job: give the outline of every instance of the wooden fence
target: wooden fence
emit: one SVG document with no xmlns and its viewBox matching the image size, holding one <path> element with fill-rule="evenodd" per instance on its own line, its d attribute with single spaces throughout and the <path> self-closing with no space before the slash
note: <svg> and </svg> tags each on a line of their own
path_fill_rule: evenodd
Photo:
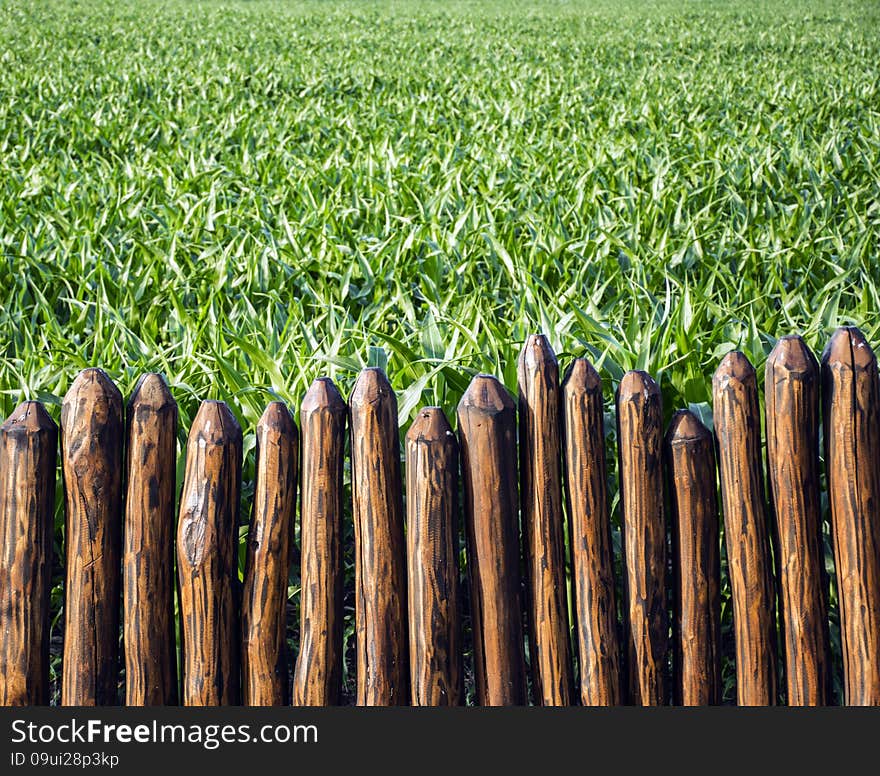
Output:
<svg viewBox="0 0 880 776">
<path fill-rule="evenodd" d="M 270 403 L 256 428 L 256 474 L 243 581 L 239 583 L 237 551 L 242 468 L 242 430 L 223 402 L 203 401 L 190 429 L 179 501 L 175 502 L 177 406 L 161 376 L 143 376 L 127 404 L 105 372 L 89 368 L 78 375 L 62 403 L 59 447 L 64 486 L 66 561 L 61 704 L 216 705 L 329 705 L 339 702 L 343 662 L 344 470 L 348 423 L 354 529 L 357 704 L 459 705 L 465 702 L 462 622 L 470 622 L 476 704 L 600 705 L 717 704 L 721 699 L 721 561 L 723 548 L 733 612 L 737 700 L 740 705 L 823 705 L 831 701 L 832 665 L 829 643 L 829 582 L 824 559 L 820 497 L 820 400 L 846 705 L 880 705 L 880 378 L 873 351 L 856 328 L 835 331 L 820 364 L 799 337 L 782 337 L 767 360 L 765 384 L 766 460 L 762 454 L 761 415 L 755 369 L 736 351 L 724 357 L 713 379 L 714 436 L 690 410 L 677 411 L 664 434 L 660 389 L 647 373 L 626 373 L 616 392 L 622 586 L 616 590 L 601 381 L 588 360 L 575 359 L 561 381 L 557 361 L 545 337 L 529 337 L 518 363 L 518 405 L 494 376 L 476 375 L 457 407 L 457 436 L 440 408 L 421 409 L 404 439 L 405 503 L 395 394 L 381 369 L 363 370 L 347 405 L 329 378 L 315 380 L 301 405 L 299 430 L 284 403 Z M 49 701 L 49 622 L 58 428 L 38 401 L 19 405 L 0 430 L 0 705 L 45 704 Z M 299 653 L 291 672 L 285 658 L 286 611 L 297 497 L 300 503 L 301 613 Z M 461 505 L 466 549 L 466 586 L 460 586 L 459 539 Z M 120 611 L 126 695 L 118 699 Z"/>
</svg>

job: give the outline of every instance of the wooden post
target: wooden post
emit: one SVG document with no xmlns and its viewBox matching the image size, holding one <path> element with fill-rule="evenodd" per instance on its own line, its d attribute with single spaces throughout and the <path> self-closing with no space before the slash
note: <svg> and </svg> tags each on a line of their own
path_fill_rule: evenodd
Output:
<svg viewBox="0 0 880 776">
<path fill-rule="evenodd" d="M 875 355 L 861 332 L 856 327 L 843 327 L 836 331 L 829 342 L 822 359 L 823 383 L 825 460 L 835 556 L 844 674 L 844 704 L 852 706 L 880 705 L 880 508 L 880 380 Z"/>
<path fill-rule="evenodd" d="M 405 554 L 398 423 L 396 398 L 383 370 L 369 367 L 360 373 L 350 400 L 353 510 L 354 516 L 356 567 L 357 704 L 366 706 L 407 705 L 409 670 L 408 652 Z"/>
<path fill-rule="evenodd" d="M 516 467 L 516 410 L 512 399 L 496 378 L 477 374 L 463 396 L 457 409 L 463 472 L 468 568 L 473 629 L 476 696 L 478 704 L 486 706 L 525 705 L 527 701 L 520 591 L 517 476 Z"/>
<path fill-rule="evenodd" d="M 299 706 L 338 705 L 342 672 L 344 584 L 342 550 L 343 524 L 343 478 L 347 406 L 330 378 L 319 378 L 313 382 L 301 405 L 300 418 L 302 434 L 301 561 L 301 615 L 300 646 L 293 683 L 293 704 Z"/>
<path fill-rule="evenodd" d="M 458 444 L 443 411 L 436 406 L 420 410 L 406 437 L 408 587 L 412 706 L 452 706 L 462 704 L 464 695 L 458 595 Z"/>
<path fill-rule="evenodd" d="M 757 385 L 755 370 L 743 354 L 733 350 L 725 356 L 713 378 L 713 420 L 717 439 L 729 581 L 731 586 L 736 649 L 737 694 L 738 704 L 744 706 L 775 705 L 777 688 L 775 609 L 773 581 L 761 462 L 761 435 Z"/>
<path fill-rule="evenodd" d="M 825 705 L 830 691 L 830 654 L 827 613 L 827 585 L 821 536 L 822 531 L 819 480 L 819 366 L 814 356 L 799 336 L 784 336 L 778 340 L 766 363 L 765 380 L 766 428 L 769 479 L 777 542 L 776 561 L 778 574 L 788 705 Z"/>
<path fill-rule="evenodd" d="M 238 705 L 240 696 L 240 683 L 237 552 L 242 460 L 242 434 L 240 426 L 227 405 L 219 401 L 203 401 L 193 422 L 187 442 L 186 466 L 181 496 L 177 540 L 177 559 L 180 589 L 180 614 L 183 663 L 182 701 L 185 706 Z"/>
<path fill-rule="evenodd" d="M 668 653 L 668 616 L 666 604 L 666 530 L 663 506 L 662 439 L 662 407 L 659 387 L 647 372 L 629 371 L 622 379 L 617 392 L 617 410 L 620 488 L 622 511 L 624 568 L 624 622 L 630 659 L 630 692 L 635 705 L 662 705 L 666 703 L 666 668 Z"/>
<path fill-rule="evenodd" d="M 721 701 L 720 586 L 720 558 L 715 459 L 712 435 L 692 412 L 683 409 L 674 415 L 666 435 L 666 462 L 672 517 L 674 599 L 674 674 L 673 697 L 676 705 L 695 706 L 718 705 Z"/>
<path fill-rule="evenodd" d="M 532 335 L 527 339 L 518 362 L 519 406 L 519 439 L 522 519 L 531 645 L 531 669 L 536 704 L 544 706 L 571 706 L 573 691 L 572 664 L 565 565 L 564 519 L 563 515 L 559 407 L 559 373 L 557 360 L 545 335 Z"/>
<path fill-rule="evenodd" d="M 575 624 L 579 648 L 581 702 L 586 706 L 620 705 L 623 701 L 611 532 L 604 433 L 604 412 L 601 380 L 589 361 L 577 358 L 569 369 L 562 386 L 566 505 L 569 518 Z"/>
<path fill-rule="evenodd" d="M 119 391 L 103 370 L 91 368 L 80 372 L 63 400 L 61 416 L 61 443 L 66 519 L 65 627 L 61 705 L 113 705 L 117 702 L 121 553 L 121 510 L 123 455 L 123 400 Z"/>
<path fill-rule="evenodd" d="M 55 470 L 57 458 L 57 426 L 39 402 L 27 401 L 18 406 L 0 428 L 0 706 L 22 706 L 49 705 L 49 665 L 50 601 L 54 529 Z"/>
<path fill-rule="evenodd" d="M 123 618 L 126 690 L 126 704 L 131 706 L 177 705 L 178 697 L 174 611 L 174 504 L 176 489 L 177 406 L 163 378 L 151 372 L 141 377 L 131 397 L 127 410 L 127 479 L 123 560 Z"/>
<path fill-rule="evenodd" d="M 288 584 L 291 548 L 293 541 L 298 455 L 298 433 L 291 414 L 283 402 L 274 401 L 269 403 L 258 423 L 256 433 L 256 458 L 253 511 L 249 528 L 241 610 L 242 640 L 242 702 L 249 706 L 274 706 L 287 704 L 288 676 L 286 639 Z"/>
</svg>

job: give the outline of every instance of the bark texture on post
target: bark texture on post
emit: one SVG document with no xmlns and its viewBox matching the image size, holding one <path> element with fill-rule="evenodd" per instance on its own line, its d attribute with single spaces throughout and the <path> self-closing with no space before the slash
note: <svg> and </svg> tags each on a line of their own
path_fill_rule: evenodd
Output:
<svg viewBox="0 0 880 776">
<path fill-rule="evenodd" d="M 22 706 L 49 705 L 50 592 L 52 571 L 57 450 L 58 433 L 57 426 L 39 402 L 27 401 L 18 406 L 0 428 L 0 706 Z"/>
<path fill-rule="evenodd" d="M 559 407 L 560 396 L 558 362 L 545 335 L 532 335 L 527 340 L 518 361 L 519 415 L 520 490 L 528 603 L 531 667 L 536 704 L 544 706 L 571 706 L 573 691 L 572 663 L 565 565 L 564 519 L 563 515 Z"/>
<path fill-rule="evenodd" d="M 830 654 L 827 612 L 826 577 L 822 547 L 819 475 L 819 365 L 799 335 L 779 338 L 766 363 L 765 379 L 766 431 L 771 504 L 775 520 L 776 551 L 788 705 L 825 705 L 830 691 Z"/>
<path fill-rule="evenodd" d="M 572 561 L 573 607 L 579 651 L 581 703 L 586 706 L 621 705 L 623 698 L 608 487 L 604 429 L 604 410 L 601 379 L 587 359 L 576 359 L 569 369 L 562 387 L 566 506 L 569 517 L 569 529 Z"/>
<path fill-rule="evenodd" d="M 674 623 L 673 699 L 677 705 L 694 706 L 718 705 L 721 701 L 720 583 L 720 555 L 714 446 L 711 434 L 692 412 L 683 409 L 674 415 L 666 436 L 666 460 L 671 509 L 673 549 Z"/>
<path fill-rule="evenodd" d="M 188 437 L 184 481 L 181 496 L 177 540 L 177 560 L 179 580 L 182 660 L 182 703 L 187 706 L 238 705 L 240 698 L 240 641 L 238 611 L 238 558 L 237 553 L 242 457 L 242 434 L 240 426 L 227 405 L 219 401 L 203 401 L 195 418 Z"/>
<path fill-rule="evenodd" d="M 123 455 L 123 401 L 119 390 L 102 370 L 91 368 L 80 372 L 63 400 L 61 416 L 61 443 L 65 504 L 66 575 L 65 588 L 65 629 L 61 705 L 113 705 L 117 702 L 121 551 L 121 514 Z"/>
<path fill-rule="evenodd" d="M 288 583 L 295 514 L 299 439 L 294 421 L 284 402 L 274 401 L 268 404 L 257 425 L 253 513 L 249 528 L 241 610 L 242 646 L 242 704 L 250 706 L 275 706 L 287 704 L 288 696 L 288 674 L 286 639 Z"/>
<path fill-rule="evenodd" d="M 313 382 L 301 405 L 300 418 L 302 444 L 301 551 L 301 615 L 300 644 L 293 684 L 293 704 L 299 706 L 338 705 L 342 672 L 343 603 L 344 585 L 342 548 L 343 526 L 343 480 L 347 405 L 330 378 L 319 378 Z"/>
<path fill-rule="evenodd" d="M 728 573 L 731 587 L 736 649 L 737 695 L 738 705 L 747 706 L 775 705 L 777 689 L 775 597 L 761 462 L 761 434 L 757 382 L 754 368 L 742 353 L 734 351 L 725 356 L 713 378 L 713 417 L 718 449 Z"/>
<path fill-rule="evenodd" d="M 844 701 L 846 705 L 880 706 L 880 507 L 880 381 L 875 355 L 861 332 L 856 327 L 843 327 L 834 333 L 823 355 L 823 386 L 825 459 L 835 558 L 844 672 Z"/>
<path fill-rule="evenodd" d="M 517 474 L 516 469 L 516 410 L 512 399 L 497 379 L 487 375 L 476 375 L 461 400 L 457 411 L 463 471 L 468 573 L 470 586 L 477 704 L 487 706 L 526 705 L 527 699 L 520 593 Z"/>
<path fill-rule="evenodd" d="M 647 372 L 631 371 L 624 375 L 617 391 L 617 413 L 624 566 L 624 617 L 629 655 L 629 684 L 632 702 L 637 705 L 662 705 L 666 703 L 666 671 L 668 652 L 668 615 L 666 603 L 666 530 L 663 502 L 662 436 L 662 407 L 659 387 Z"/>
<path fill-rule="evenodd" d="M 367 368 L 360 373 L 349 402 L 351 430 L 352 484 L 356 565 L 357 688 L 357 704 L 364 706 L 408 705 L 409 700 L 408 684 L 409 676 L 405 554 L 397 407 L 396 397 L 383 371 L 377 368 Z"/>
<path fill-rule="evenodd" d="M 452 706 L 462 704 L 464 696 L 459 614 L 458 525 L 458 444 L 443 411 L 438 407 L 429 407 L 420 411 L 406 437 L 408 588 L 412 706 Z"/>
<path fill-rule="evenodd" d="M 174 545 L 175 523 L 177 406 L 163 378 L 151 372 L 140 379 L 129 402 L 127 411 L 126 498 L 123 562 L 123 619 L 126 690 L 126 704 L 130 706 L 176 705 L 178 697 L 174 611 Z"/>
</svg>

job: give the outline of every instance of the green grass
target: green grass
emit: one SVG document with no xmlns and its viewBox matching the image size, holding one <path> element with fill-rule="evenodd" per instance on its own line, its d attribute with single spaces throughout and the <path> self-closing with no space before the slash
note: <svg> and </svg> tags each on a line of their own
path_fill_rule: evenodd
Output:
<svg viewBox="0 0 880 776">
<path fill-rule="evenodd" d="M 451 414 L 472 372 L 491 371 L 515 389 L 515 355 L 528 332 L 546 331 L 564 364 L 572 355 L 590 355 L 607 380 L 607 399 L 625 369 L 648 369 L 662 386 L 665 414 L 692 404 L 709 419 L 710 377 L 721 355 L 737 346 L 760 368 L 777 336 L 798 331 L 818 351 L 837 324 L 856 323 L 876 343 L 880 337 L 880 8 L 873 2 L 589 2 L 139 2 L 7 2 L 0 5 L 0 408 L 5 413 L 26 396 L 57 405 L 79 368 L 101 364 L 127 393 L 144 369 L 164 372 L 181 406 L 182 436 L 201 398 L 225 398 L 243 422 L 252 479 L 253 428 L 267 400 L 277 396 L 296 406 L 313 377 L 330 373 L 346 392 L 362 364 L 383 364 L 398 392 L 403 426 L 421 404 L 441 404 Z"/>
</svg>

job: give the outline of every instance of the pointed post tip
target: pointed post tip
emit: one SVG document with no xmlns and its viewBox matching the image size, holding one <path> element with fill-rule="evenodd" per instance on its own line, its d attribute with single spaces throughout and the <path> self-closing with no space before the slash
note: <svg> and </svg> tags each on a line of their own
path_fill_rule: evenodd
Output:
<svg viewBox="0 0 880 776">
<path fill-rule="evenodd" d="M 284 401 L 274 400 L 268 403 L 257 424 L 257 428 L 258 432 L 272 431 L 282 434 L 296 434 L 296 427 L 291 413 Z"/>
<path fill-rule="evenodd" d="M 491 413 L 497 413 L 507 409 L 515 409 L 515 403 L 503 384 L 494 376 L 482 373 L 475 375 L 462 397 L 458 406 L 459 411 L 465 411 L 471 409 Z"/>
<path fill-rule="evenodd" d="M 781 374 L 788 373 L 794 375 L 803 375 L 808 376 L 814 374 L 818 371 L 818 363 L 813 353 L 800 335 L 785 335 L 779 339 L 768 357 L 766 365 L 766 375 L 769 376 L 774 373 Z"/>
<path fill-rule="evenodd" d="M 229 406 L 223 400 L 202 400 L 191 427 L 190 436 L 196 435 L 209 442 L 216 443 L 232 440 L 241 440 L 242 436 L 241 426 Z"/>
<path fill-rule="evenodd" d="M 844 366 L 866 369 L 877 363 L 875 353 L 860 329 L 854 326 L 844 326 L 837 329 L 832 335 L 827 344 L 822 356 L 822 365 L 832 369 Z"/>
<path fill-rule="evenodd" d="M 116 385 L 103 369 L 95 367 L 90 367 L 80 371 L 75 377 L 61 403 L 66 404 L 83 394 L 88 394 L 94 400 L 103 400 L 111 403 L 118 402 L 121 406 L 122 400 L 122 394 Z"/>
<path fill-rule="evenodd" d="M 372 404 L 380 401 L 390 396 L 394 399 L 394 391 L 383 369 L 379 367 L 365 367 L 359 374 L 355 383 L 349 402 L 352 405 Z"/>
<path fill-rule="evenodd" d="M 300 409 L 301 413 L 310 413 L 318 410 L 325 409 L 347 412 L 347 405 L 340 392 L 332 379 L 326 376 L 322 376 L 314 379 L 303 399 Z"/>
<path fill-rule="evenodd" d="M 40 401 L 28 400 L 19 404 L 0 427 L 4 432 L 17 431 L 28 433 L 33 433 L 41 431 L 57 431 L 57 425 Z"/>
<path fill-rule="evenodd" d="M 644 371 L 640 370 L 631 370 L 624 374 L 620 382 L 618 389 L 618 400 L 626 400 L 641 395 L 646 399 L 660 396 L 660 390 L 658 385 L 651 375 Z"/>
<path fill-rule="evenodd" d="M 721 361 L 713 377 L 713 383 L 716 389 L 723 388 L 731 381 L 742 383 L 756 380 L 756 372 L 750 361 L 741 351 L 734 350 L 727 353 Z"/>
<path fill-rule="evenodd" d="M 710 440 L 712 436 L 709 430 L 700 420 L 695 413 L 688 409 L 682 409 L 673 414 L 666 436 L 667 443 L 673 446 L 701 440 Z"/>
<path fill-rule="evenodd" d="M 167 383 L 161 373 L 149 372 L 142 375 L 135 386 L 129 401 L 129 407 L 144 406 L 158 409 L 168 405 L 176 404 Z"/>
<path fill-rule="evenodd" d="M 429 442 L 454 438 L 451 426 L 445 414 L 441 408 L 436 406 L 429 406 L 421 409 L 411 425 L 406 437 L 410 441 L 422 441 Z"/>
<path fill-rule="evenodd" d="M 519 355 L 518 364 L 520 370 L 537 368 L 547 364 L 557 368 L 557 361 L 555 353 L 546 335 L 542 333 L 536 333 L 528 336 Z"/>
<path fill-rule="evenodd" d="M 597 389 L 601 391 L 602 384 L 600 376 L 590 361 L 585 358 L 576 358 L 571 363 L 566 372 L 562 385 L 563 392 L 567 391 L 580 390 L 589 392 L 593 392 Z"/>
</svg>

